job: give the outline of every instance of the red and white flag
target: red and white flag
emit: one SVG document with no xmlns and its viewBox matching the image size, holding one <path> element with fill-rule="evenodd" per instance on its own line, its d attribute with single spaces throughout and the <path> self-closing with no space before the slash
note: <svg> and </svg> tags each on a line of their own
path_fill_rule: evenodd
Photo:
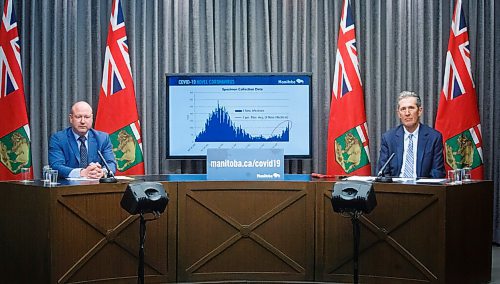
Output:
<svg viewBox="0 0 500 284">
<path fill-rule="evenodd" d="M 371 170 L 369 150 L 369 141 L 368 137 L 363 92 L 357 55 L 356 41 L 354 20 L 350 5 L 348 0 L 344 0 L 340 24 L 335 64 L 335 69 L 333 81 L 328 132 L 327 157 L 327 175 L 371 175 Z"/>
<path fill-rule="evenodd" d="M 483 161 L 481 128 L 476 93 L 471 70 L 471 58 L 467 26 L 461 0 L 457 0 L 453 15 L 446 58 L 444 80 L 439 102 L 435 128 L 443 134 L 445 165 L 446 170 L 468 167 L 472 169 L 471 173 L 472 179 L 483 179 L 484 166 Z"/>
<path fill-rule="evenodd" d="M 17 180 L 22 179 L 21 170 L 30 168 L 28 178 L 33 179 L 30 139 L 30 131 L 24 92 L 21 58 L 20 39 L 18 33 L 18 28 L 12 1 L 10 0 L 5 0 L 0 32 L 0 112 L 3 117 L 0 126 L 0 180 Z"/>
<path fill-rule="evenodd" d="M 144 163 L 142 147 L 142 141 L 133 80 L 131 70 L 127 38 L 124 17 L 121 5 L 119 0 L 113 0 L 104 61 L 103 74 L 95 125 L 95 129 L 109 133 L 117 163 L 117 175 L 139 175 L 144 174 Z"/>
</svg>

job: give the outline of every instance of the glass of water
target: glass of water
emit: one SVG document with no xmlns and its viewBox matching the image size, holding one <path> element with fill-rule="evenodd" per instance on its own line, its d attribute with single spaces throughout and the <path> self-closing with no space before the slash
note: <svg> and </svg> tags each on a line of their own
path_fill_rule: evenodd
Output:
<svg viewBox="0 0 500 284">
<path fill-rule="evenodd" d="M 51 169 L 49 165 L 45 165 L 43 168 L 42 176 L 42 180 L 45 182 L 49 182 L 50 180 L 49 173 Z"/>
<path fill-rule="evenodd" d="M 54 186 L 58 184 L 58 171 L 53 169 L 49 171 L 50 178 L 49 183 L 52 186 Z"/>
<path fill-rule="evenodd" d="M 463 174 L 463 169 L 456 169 L 454 170 L 455 178 L 455 184 L 462 184 Z"/>
<path fill-rule="evenodd" d="M 455 180 L 455 176 L 453 168 L 452 170 L 448 170 L 447 173 L 447 177 L 448 181 L 450 184 L 454 184 Z"/>
<path fill-rule="evenodd" d="M 471 181 L 471 169 L 470 167 L 467 167 L 463 168 L 463 180 L 464 182 L 468 182 Z"/>
<path fill-rule="evenodd" d="M 30 172 L 30 168 L 22 168 L 21 171 L 21 180 L 23 183 L 27 183 L 30 182 L 30 176 L 31 178 Z"/>
</svg>

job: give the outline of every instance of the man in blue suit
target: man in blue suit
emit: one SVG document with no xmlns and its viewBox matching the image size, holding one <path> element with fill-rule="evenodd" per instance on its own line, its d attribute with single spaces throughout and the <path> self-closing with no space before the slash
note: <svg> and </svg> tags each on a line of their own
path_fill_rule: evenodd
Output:
<svg viewBox="0 0 500 284">
<path fill-rule="evenodd" d="M 102 168 L 98 151 L 100 151 L 109 166 L 111 171 L 116 172 L 116 161 L 112 149 L 112 145 L 108 134 L 103 132 L 92 129 L 93 120 L 92 107 L 87 103 L 82 101 L 74 104 L 69 115 L 69 121 L 71 126 L 52 135 L 49 142 L 48 160 L 52 169 L 58 170 L 59 177 L 63 178 L 72 177 L 84 177 L 97 179 L 102 177 L 106 174 L 106 170 Z"/>
<path fill-rule="evenodd" d="M 394 128 L 383 134 L 382 138 L 378 164 L 378 172 L 394 152 L 395 155 L 388 165 L 384 172 L 386 176 L 415 178 L 420 177 L 442 178 L 445 177 L 445 170 L 444 166 L 442 134 L 427 125 L 420 123 L 420 117 L 423 110 L 420 97 L 415 93 L 407 91 L 402 91 L 398 98 L 398 107 L 397 111 L 402 124 Z"/>
</svg>

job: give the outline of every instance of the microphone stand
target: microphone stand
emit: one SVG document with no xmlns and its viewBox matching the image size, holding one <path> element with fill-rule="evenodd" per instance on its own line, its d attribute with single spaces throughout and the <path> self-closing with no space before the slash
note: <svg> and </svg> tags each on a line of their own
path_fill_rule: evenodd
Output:
<svg viewBox="0 0 500 284">
<path fill-rule="evenodd" d="M 103 156 L 101 152 L 98 149 L 98 154 L 103 162 L 104 165 L 107 171 L 106 177 L 103 176 L 103 177 L 99 179 L 99 182 L 102 183 L 117 183 L 117 180 L 114 175 L 106 161 Z"/>
<path fill-rule="evenodd" d="M 390 183 L 394 182 L 393 181 L 392 177 L 386 177 L 385 174 L 380 175 L 382 176 L 378 176 L 375 178 L 375 182 Z"/>
<path fill-rule="evenodd" d="M 142 213 L 141 212 L 140 216 L 140 220 L 139 245 L 139 254 L 138 275 L 138 284 L 144 284 L 144 247 L 146 231 L 146 221 Z"/>
<path fill-rule="evenodd" d="M 393 158 L 396 155 L 393 152 L 386 162 L 381 168 L 375 179 L 375 182 L 391 183 L 393 182 L 392 177 L 386 177 L 385 175 L 385 171 L 390 162 Z"/>
<path fill-rule="evenodd" d="M 117 183 L 117 179 L 113 176 L 107 176 L 108 177 L 103 177 L 99 179 L 99 182 L 102 183 Z M 108 174 L 109 175 L 109 171 Z"/>
<path fill-rule="evenodd" d="M 140 218 L 139 239 L 139 253 L 138 272 L 138 276 L 137 283 L 140 284 L 144 284 L 145 276 L 144 272 L 145 260 L 145 256 L 144 249 L 146 234 L 146 222 L 155 220 L 159 218 L 160 217 L 160 213 L 155 211 L 151 213 L 155 216 L 154 217 L 153 219 L 145 219 L 144 216 L 145 212 L 140 212 Z"/>
<path fill-rule="evenodd" d="M 351 212 L 351 221 L 353 228 L 353 283 L 358 284 L 359 282 L 359 255 L 360 235 L 360 228 L 359 217 L 361 216 L 361 212 Z"/>
</svg>

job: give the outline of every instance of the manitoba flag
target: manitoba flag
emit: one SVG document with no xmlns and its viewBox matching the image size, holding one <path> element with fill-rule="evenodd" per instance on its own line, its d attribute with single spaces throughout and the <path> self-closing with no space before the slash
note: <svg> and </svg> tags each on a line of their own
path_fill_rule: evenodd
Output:
<svg viewBox="0 0 500 284">
<path fill-rule="evenodd" d="M 441 132 L 445 143 L 444 147 L 445 165 L 446 170 L 468 167 L 472 168 L 471 174 L 474 179 L 483 179 L 483 161 L 481 128 L 476 95 L 471 69 L 471 57 L 470 53 L 467 26 L 461 0 L 457 0 L 453 15 L 447 54 L 446 58 L 443 88 L 440 95 L 435 128 Z"/>
<path fill-rule="evenodd" d="M 109 133 L 117 163 L 117 174 L 125 175 L 144 174 L 144 163 L 142 147 L 141 133 L 136 103 L 134 85 L 131 70 L 127 39 L 124 18 L 121 5 L 119 0 L 113 0 L 104 61 L 103 74 L 95 125 L 96 129 Z"/>
<path fill-rule="evenodd" d="M 348 0 L 344 0 L 340 24 L 333 82 L 328 131 L 327 158 L 327 175 L 371 175 L 371 169 L 369 155 L 369 144 L 366 121 L 363 92 L 360 76 L 356 45 L 354 20 L 350 5 Z"/>
<path fill-rule="evenodd" d="M 33 177 L 30 141 L 30 131 L 26 107 L 21 64 L 20 41 L 18 34 L 17 22 L 11 0 L 5 0 L 0 31 L 0 110 L 2 117 L 0 127 L 0 180 L 17 180 L 21 179 L 21 170 L 24 168 L 30 168 L 29 174 L 31 179 Z"/>
</svg>

